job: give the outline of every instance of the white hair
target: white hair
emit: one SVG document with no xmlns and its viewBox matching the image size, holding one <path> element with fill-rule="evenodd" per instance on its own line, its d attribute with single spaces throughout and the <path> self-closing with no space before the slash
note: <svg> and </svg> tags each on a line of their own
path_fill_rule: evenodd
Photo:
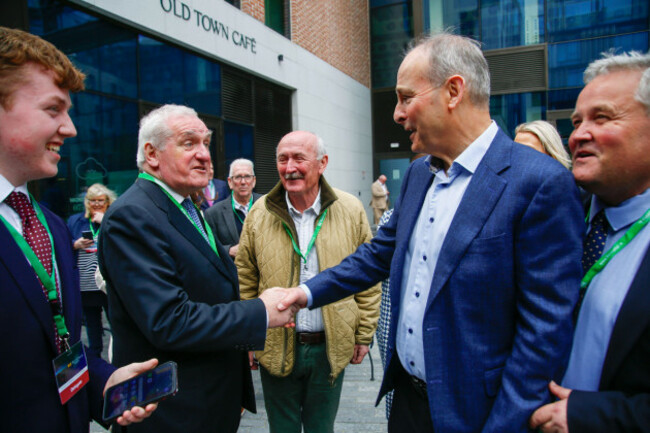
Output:
<svg viewBox="0 0 650 433">
<path fill-rule="evenodd" d="M 583 75 L 583 79 L 586 85 L 596 77 L 620 71 L 642 71 L 642 75 L 635 93 L 635 99 L 646 107 L 646 112 L 650 117 L 650 52 L 644 54 L 637 51 L 632 51 L 616 55 L 613 50 L 601 53 L 602 58 L 594 61 L 588 65 Z"/>
<path fill-rule="evenodd" d="M 488 64 L 480 48 L 479 42 L 466 37 L 445 32 L 440 32 L 413 41 L 406 54 L 421 48 L 427 56 L 429 61 L 429 80 L 435 86 L 440 86 L 449 78 L 454 75 L 461 75 L 465 80 L 470 101 L 475 105 L 485 108 L 489 108 L 490 84 L 490 77 Z"/>
<path fill-rule="evenodd" d="M 239 158 L 231 162 L 229 170 L 229 177 L 232 177 L 233 175 L 234 168 L 239 165 L 241 165 L 246 166 L 250 168 L 253 175 L 254 176 L 255 175 L 253 162 L 247 159 L 243 158 Z"/>
<path fill-rule="evenodd" d="M 138 137 L 138 147 L 136 159 L 137 167 L 142 170 L 145 159 L 145 155 L 144 148 L 146 143 L 151 143 L 157 150 L 163 150 L 166 142 L 172 134 L 171 129 L 168 124 L 168 120 L 172 117 L 179 116 L 198 116 L 195 110 L 186 106 L 171 104 L 167 104 L 153 110 L 143 117 L 140 121 L 140 127 Z"/>
</svg>

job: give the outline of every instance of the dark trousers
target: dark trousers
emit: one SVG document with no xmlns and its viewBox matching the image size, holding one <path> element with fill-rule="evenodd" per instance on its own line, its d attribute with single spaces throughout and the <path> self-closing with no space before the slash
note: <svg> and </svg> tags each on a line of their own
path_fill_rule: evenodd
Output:
<svg viewBox="0 0 650 433">
<path fill-rule="evenodd" d="M 296 360 L 292 372 L 286 377 L 278 377 L 270 375 L 264 367 L 260 367 L 260 372 L 266 409 L 271 433 L 300 433 L 304 427 L 304 433 L 332 433 L 341 395 L 344 371 L 339 374 L 334 383 L 330 383 L 329 378 L 331 370 L 327 357 L 325 342 L 318 344 L 297 344 L 296 351 Z"/>
<path fill-rule="evenodd" d="M 407 432 L 411 433 L 434 433 L 429 406 L 429 402 L 426 394 L 419 390 L 412 382 L 409 375 L 402 366 L 400 361 L 396 360 L 398 366 L 396 369 L 394 382 L 395 387 L 390 415 L 388 423 L 388 433 L 395 433 Z"/>
<path fill-rule="evenodd" d="M 94 353 L 97 357 L 101 357 L 103 346 L 103 334 L 102 311 L 102 306 L 90 306 L 88 307 L 83 307 L 83 312 L 86 323 L 86 332 L 88 339 L 89 346 L 88 348 L 90 352 Z"/>
</svg>

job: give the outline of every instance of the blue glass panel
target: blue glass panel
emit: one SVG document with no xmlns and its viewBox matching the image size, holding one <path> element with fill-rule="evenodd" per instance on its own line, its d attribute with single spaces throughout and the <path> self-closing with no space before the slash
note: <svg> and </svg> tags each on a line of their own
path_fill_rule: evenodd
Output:
<svg viewBox="0 0 650 433">
<path fill-rule="evenodd" d="M 491 96 L 490 101 L 490 113 L 492 118 L 498 125 L 501 129 L 512 137 L 514 136 L 514 130 L 519 124 L 535 120 L 540 120 L 545 118 L 546 109 L 545 92 L 534 92 L 532 93 L 525 93 Z"/>
<path fill-rule="evenodd" d="M 548 110 L 555 110 L 574 109 L 577 98 L 582 88 L 572 88 L 570 89 L 552 90 L 548 92 Z"/>
<path fill-rule="evenodd" d="M 483 50 L 494 49 L 525 45 L 538 44 L 544 42 L 544 5 L 543 0 L 482 0 L 481 5 L 481 18 Z"/>
<path fill-rule="evenodd" d="M 230 164 L 233 161 L 238 158 L 245 158 L 254 162 L 253 131 L 253 127 L 249 125 L 245 125 L 226 121 L 224 123 L 224 134 L 226 166 L 226 170 L 229 170 Z"/>
<path fill-rule="evenodd" d="M 161 104 L 168 103 L 174 103 L 187 105 L 202 113 L 217 115 L 221 115 L 221 70 L 218 64 L 147 37 L 140 36 L 139 40 L 140 52 L 140 98 Z"/>
<path fill-rule="evenodd" d="M 401 158 L 397 159 L 385 159 L 379 161 L 379 167 L 380 173 L 385 175 L 387 177 L 386 184 L 387 189 L 391 192 L 389 206 L 390 208 L 394 207 L 395 202 L 399 199 L 402 181 L 407 170 L 410 164 L 410 160 L 407 158 Z"/>
<path fill-rule="evenodd" d="M 132 98 L 137 98 L 136 42 L 135 33 L 79 11 L 63 6 L 58 2 L 41 2 L 30 3 L 30 31 L 47 39 L 68 55 L 75 65 L 86 74 L 85 88 Z"/>
<path fill-rule="evenodd" d="M 404 52 L 413 35 L 410 2 L 395 5 L 371 9 L 371 36 L 372 84 L 373 88 L 395 87 L 397 71 L 401 62 Z"/>
<path fill-rule="evenodd" d="M 409 3 L 412 1 L 410 0 L 370 0 L 370 7 L 372 8 L 384 6 L 391 5 L 399 3 Z"/>
<path fill-rule="evenodd" d="M 455 33 L 473 38 L 479 41 L 479 9 L 478 0 L 427 0 L 423 1 L 424 16 L 424 26 L 426 31 L 439 31 L 452 27 L 455 31 Z"/>
<path fill-rule="evenodd" d="M 555 42 L 603 36 L 647 30 L 650 4 L 647 0 L 548 0 L 547 5 L 548 38 L 549 42 Z"/>
<path fill-rule="evenodd" d="M 583 87 L 582 75 L 587 65 L 601 56 L 599 54 L 613 48 L 619 51 L 626 51 L 635 50 L 643 52 L 648 51 L 648 32 L 643 32 L 612 37 L 548 45 L 549 88 Z"/>
</svg>

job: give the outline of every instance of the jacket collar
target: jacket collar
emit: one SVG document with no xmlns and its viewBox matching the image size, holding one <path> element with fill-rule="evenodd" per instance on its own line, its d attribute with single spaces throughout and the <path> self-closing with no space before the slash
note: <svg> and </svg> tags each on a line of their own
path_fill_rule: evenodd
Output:
<svg viewBox="0 0 650 433">
<path fill-rule="evenodd" d="M 265 203 L 266 209 L 272 214 L 276 216 L 295 232 L 294 224 L 289 212 L 285 197 L 286 192 L 280 180 L 276 185 L 267 195 Z M 332 205 L 338 198 L 332 187 L 327 182 L 322 175 L 319 182 L 320 183 L 321 193 L 321 207 L 319 215 Z"/>
</svg>

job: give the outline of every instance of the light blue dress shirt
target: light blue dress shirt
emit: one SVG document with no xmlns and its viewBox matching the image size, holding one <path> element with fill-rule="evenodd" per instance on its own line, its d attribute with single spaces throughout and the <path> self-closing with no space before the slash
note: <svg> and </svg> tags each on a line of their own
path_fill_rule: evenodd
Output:
<svg viewBox="0 0 650 433">
<path fill-rule="evenodd" d="M 423 339 L 423 320 L 430 288 L 442 245 L 459 205 L 473 174 L 486 153 L 498 130 L 496 125 L 493 121 L 488 128 L 456 158 L 446 173 L 443 169 L 436 170 L 432 168 L 435 177 L 427 193 L 421 209 L 406 252 L 404 264 L 405 270 L 401 283 L 400 313 L 397 324 L 396 348 L 403 366 L 408 373 L 426 381 Z"/>
<path fill-rule="evenodd" d="M 622 304 L 650 243 L 650 228 L 646 225 L 628 245 L 615 255 L 602 271 L 593 278 L 586 292 L 577 321 L 569 363 L 563 381 L 563 386 L 584 391 L 598 391 L 602 369 L 613 328 Z M 589 226 L 594 216 L 603 208 L 610 227 L 604 251 L 608 251 L 624 234 L 650 207 L 650 188 L 641 194 L 631 198 L 614 207 L 607 207 L 594 196 L 589 213 L 590 217 Z"/>
</svg>

